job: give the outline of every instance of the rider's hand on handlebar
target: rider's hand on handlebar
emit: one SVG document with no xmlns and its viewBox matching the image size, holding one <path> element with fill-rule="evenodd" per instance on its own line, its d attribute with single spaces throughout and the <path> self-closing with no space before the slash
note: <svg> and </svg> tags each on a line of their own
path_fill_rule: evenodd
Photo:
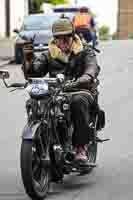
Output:
<svg viewBox="0 0 133 200">
<path fill-rule="evenodd" d="M 92 77 L 90 75 L 86 74 L 84 74 L 84 75 L 77 79 L 77 81 L 79 82 L 79 86 L 80 85 L 84 84 L 82 85 L 87 84 L 93 83 L 92 82 Z"/>
<path fill-rule="evenodd" d="M 84 75 L 76 80 L 77 81 L 70 82 L 72 81 L 69 81 L 65 84 L 64 91 L 70 91 L 81 88 L 88 88 L 90 84 L 91 87 L 92 80 L 92 76 L 91 78 L 90 76 L 86 74 Z"/>
<path fill-rule="evenodd" d="M 65 84 L 64 89 L 65 92 L 72 91 L 74 89 L 78 88 L 79 84 L 79 81 L 75 81 L 73 82 L 69 81 Z"/>
</svg>

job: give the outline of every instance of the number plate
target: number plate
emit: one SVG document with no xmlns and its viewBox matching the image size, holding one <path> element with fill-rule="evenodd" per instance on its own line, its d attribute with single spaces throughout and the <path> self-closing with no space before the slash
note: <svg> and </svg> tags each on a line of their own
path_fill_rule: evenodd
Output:
<svg viewBox="0 0 133 200">
<path fill-rule="evenodd" d="M 26 89 L 30 95 L 38 96 L 48 94 L 48 83 L 46 81 L 42 80 L 35 80 L 30 84 L 28 85 Z"/>
</svg>

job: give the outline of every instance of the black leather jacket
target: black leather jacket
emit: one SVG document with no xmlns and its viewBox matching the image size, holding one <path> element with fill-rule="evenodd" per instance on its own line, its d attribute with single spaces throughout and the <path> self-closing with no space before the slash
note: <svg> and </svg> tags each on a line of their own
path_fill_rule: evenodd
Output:
<svg viewBox="0 0 133 200">
<path fill-rule="evenodd" d="M 65 63 L 60 60 L 51 58 L 51 57 L 48 51 L 44 53 L 39 57 L 34 57 L 33 62 L 31 68 L 25 73 L 28 73 L 28 76 L 37 77 L 42 77 L 46 75 L 48 72 L 50 77 L 54 77 L 59 73 L 63 73 L 68 81 L 74 78 L 76 78 L 74 79 L 80 78 L 81 80 L 84 75 L 90 84 L 90 77 L 92 81 L 96 79 L 100 71 L 100 68 L 97 63 L 96 56 L 94 51 L 91 47 L 87 46 L 79 53 L 75 55 L 72 52 L 69 58 L 69 62 L 67 63 Z"/>
</svg>

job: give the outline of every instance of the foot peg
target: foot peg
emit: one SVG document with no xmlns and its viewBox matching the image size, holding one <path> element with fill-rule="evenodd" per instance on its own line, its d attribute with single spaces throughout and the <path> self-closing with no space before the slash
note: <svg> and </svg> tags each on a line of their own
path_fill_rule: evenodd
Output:
<svg viewBox="0 0 133 200">
<path fill-rule="evenodd" d="M 88 162 L 87 165 L 85 165 L 81 163 L 80 162 L 79 167 L 84 169 L 85 167 L 85 169 L 88 168 L 92 167 L 90 168 L 97 167 L 96 163 L 90 162 Z"/>
<path fill-rule="evenodd" d="M 96 167 L 98 166 L 94 163 L 88 163 L 88 167 L 80 166 L 78 170 L 79 173 L 78 176 L 83 176 L 88 174 L 92 168 Z"/>
<path fill-rule="evenodd" d="M 101 143 L 111 140 L 109 138 L 105 139 L 101 139 L 97 137 L 96 136 L 96 140 L 95 140 L 98 144 L 98 142 Z"/>
<path fill-rule="evenodd" d="M 90 162 L 88 161 L 87 163 L 79 162 L 75 162 L 74 165 L 75 168 L 80 171 L 84 171 L 85 169 L 85 171 L 91 168 L 97 167 L 96 163 Z"/>
<path fill-rule="evenodd" d="M 88 163 L 89 167 L 93 167 L 91 168 L 97 167 L 97 164 L 95 163 Z"/>
</svg>

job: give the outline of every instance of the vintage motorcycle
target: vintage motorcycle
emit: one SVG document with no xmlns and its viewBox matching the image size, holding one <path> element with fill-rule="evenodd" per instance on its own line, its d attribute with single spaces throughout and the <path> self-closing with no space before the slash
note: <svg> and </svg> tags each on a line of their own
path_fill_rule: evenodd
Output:
<svg viewBox="0 0 133 200">
<path fill-rule="evenodd" d="M 27 117 L 27 123 L 23 129 L 22 138 L 20 157 L 20 161 L 21 173 L 24 186 L 25 190 L 27 194 L 31 199 L 42 200 L 48 194 L 49 188 L 51 182 L 60 183 L 62 182 L 65 174 L 76 173 L 79 175 L 84 175 L 90 173 L 95 166 L 96 159 L 97 155 L 97 143 L 105 141 L 97 137 L 97 132 L 104 127 L 104 120 L 100 123 L 100 116 L 104 117 L 104 113 L 101 114 L 96 108 L 93 112 L 91 119 L 92 120 L 88 122 L 93 133 L 93 136 L 90 142 L 88 142 L 88 158 L 90 165 L 86 168 L 81 165 L 77 165 L 73 162 L 75 153 L 73 150 L 71 140 L 74 127 L 71 119 L 70 104 L 70 100 L 72 95 L 76 93 L 80 93 L 82 91 L 63 92 L 63 88 L 65 84 L 64 78 L 62 74 L 58 74 L 56 78 L 50 78 L 46 77 L 42 78 L 28 78 L 25 83 L 15 83 L 8 85 L 5 79 L 10 77 L 8 71 L 0 71 L 0 77 L 3 81 L 6 87 L 9 88 L 14 87 L 15 89 L 24 88 L 28 93 L 30 97 L 26 103 Z"/>
</svg>

